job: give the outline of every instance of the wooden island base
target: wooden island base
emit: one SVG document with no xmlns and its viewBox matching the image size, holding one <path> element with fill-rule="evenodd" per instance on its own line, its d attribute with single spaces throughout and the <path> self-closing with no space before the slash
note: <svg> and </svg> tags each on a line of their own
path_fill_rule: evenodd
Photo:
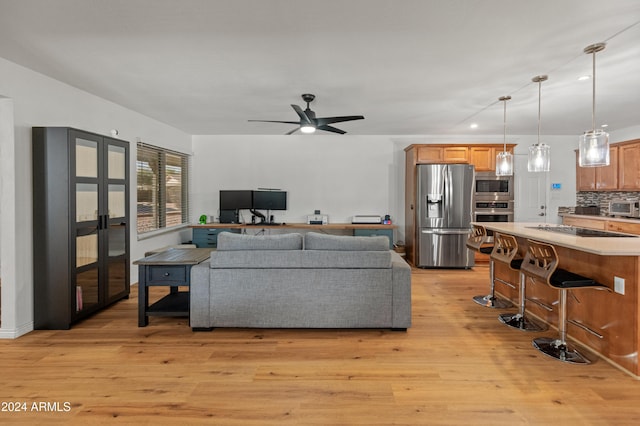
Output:
<svg viewBox="0 0 640 426">
<path fill-rule="evenodd" d="M 487 229 L 517 236 L 520 254 L 524 256 L 529 238 L 554 244 L 559 257 L 559 267 L 592 278 L 608 287 L 610 291 L 585 288 L 571 290 L 567 299 L 567 317 L 570 321 L 567 326 L 568 338 L 577 342 L 635 377 L 640 379 L 640 367 L 638 363 L 638 354 L 640 350 L 640 300 L 638 292 L 638 286 L 640 282 L 640 255 L 618 255 L 627 246 L 636 244 L 640 253 L 640 238 L 629 238 L 595 238 L 573 237 L 580 238 L 575 245 L 564 237 L 550 232 L 538 231 L 539 235 L 531 235 L 531 229 L 524 230 L 524 235 L 516 235 L 521 231 L 512 225 L 511 229 L 485 224 Z M 552 337 L 557 334 L 559 291 L 544 283 L 528 279 L 526 284 L 527 312 L 549 324 L 552 328 L 542 334 Z M 518 283 L 518 272 L 510 270 L 505 264 L 496 263 L 495 272 L 497 277 L 513 283 Z M 517 304 L 519 295 L 518 290 L 496 281 L 496 289 L 497 293 Z M 586 251 L 598 246 L 601 252 L 608 251 L 607 244 L 617 247 L 616 254 L 597 254 Z M 614 277 L 624 280 L 624 290 L 614 291 Z"/>
</svg>

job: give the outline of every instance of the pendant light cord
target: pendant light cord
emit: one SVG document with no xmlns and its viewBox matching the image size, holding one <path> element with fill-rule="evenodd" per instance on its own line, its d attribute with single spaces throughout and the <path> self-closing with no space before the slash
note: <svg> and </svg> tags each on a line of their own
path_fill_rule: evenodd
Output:
<svg viewBox="0 0 640 426">
<path fill-rule="evenodd" d="M 594 50 L 592 54 L 593 58 L 593 69 L 592 74 L 593 78 L 592 85 L 592 129 L 595 134 L 596 126 L 596 121 L 595 117 L 596 111 L 595 101 L 596 97 L 595 93 L 596 91 L 596 51 Z"/>
<path fill-rule="evenodd" d="M 506 113 L 507 107 L 506 105 L 507 101 L 511 99 L 511 96 L 503 96 L 499 98 L 499 101 L 501 101 L 504 103 L 503 124 L 503 152 L 507 153 L 506 144 L 506 138 L 507 128 Z"/>
<path fill-rule="evenodd" d="M 508 99 L 505 96 L 504 103 L 504 112 L 503 119 L 504 123 L 503 128 L 504 131 L 503 136 L 503 152 L 506 152 L 506 134 L 507 130 L 506 113 L 506 104 Z"/>
<path fill-rule="evenodd" d="M 543 80 L 540 78 L 538 78 L 538 89 L 539 94 L 538 105 L 538 118 L 537 139 L 537 144 L 540 145 L 541 122 L 541 85 Z"/>
</svg>

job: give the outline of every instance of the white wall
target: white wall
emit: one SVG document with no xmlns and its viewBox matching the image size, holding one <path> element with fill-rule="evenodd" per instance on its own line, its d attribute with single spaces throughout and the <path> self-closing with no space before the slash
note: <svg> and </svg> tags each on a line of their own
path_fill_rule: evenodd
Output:
<svg viewBox="0 0 640 426">
<path fill-rule="evenodd" d="M 131 204 L 132 227 L 135 231 L 136 192 L 135 187 L 135 142 L 138 138 L 149 143 L 187 153 L 191 152 L 191 137 L 185 133 L 120 106 L 44 76 L 0 58 L 0 95 L 10 99 L 13 104 L 14 134 L 8 138 L 4 134 L 1 142 L 4 162 L 4 152 L 14 152 L 13 166 L 16 171 L 8 176 L 4 166 L 2 172 L 3 188 L 9 187 L 15 194 L 11 200 L 6 201 L 15 214 L 14 218 L 5 217 L 6 207 L 1 218 L 3 242 L 2 254 L 2 287 L 10 289 L 15 298 L 7 303 L 3 300 L 0 337 L 16 337 L 33 329 L 32 219 L 31 140 L 31 126 L 70 126 L 97 133 L 109 135 L 111 129 L 118 129 L 121 139 L 132 142 L 130 170 L 132 179 Z M 141 258 L 146 249 L 179 242 L 186 237 L 177 232 L 138 242 L 134 231 L 131 239 L 132 259 Z M 11 247 L 5 246 L 5 238 L 11 234 L 17 235 Z M 132 268 L 131 281 L 137 281 L 137 268 Z M 7 195 L 3 189 L 3 203 Z"/>
<path fill-rule="evenodd" d="M 216 218 L 218 214 L 218 190 L 223 189 L 255 189 L 259 187 L 280 188 L 289 192 L 289 210 L 275 213 L 275 220 L 281 222 L 303 222 L 316 208 L 328 214 L 331 222 L 349 222 L 353 214 L 389 214 L 397 226 L 395 241 L 404 241 L 404 191 L 405 147 L 419 143 L 500 143 L 502 136 L 471 137 L 467 136 L 363 136 L 316 135 L 267 136 L 193 136 L 194 164 L 193 221 L 203 214 Z M 549 183 L 561 183 L 562 190 L 549 192 L 547 202 L 550 222 L 557 221 L 557 206 L 575 205 L 575 155 L 573 150 L 577 148 L 577 137 L 565 136 L 548 136 L 543 140 L 552 147 L 552 171 L 547 176 Z M 529 146 L 537 141 L 537 136 L 513 136 L 507 143 L 517 143 L 516 153 L 526 155 Z"/>
<path fill-rule="evenodd" d="M 622 142 L 630 140 L 640 139 L 640 125 L 613 131 L 610 132 L 610 143 Z"/>
<path fill-rule="evenodd" d="M 278 222 L 306 222 L 306 216 L 318 209 L 324 214 L 328 214 L 331 222 L 349 222 L 353 214 L 389 214 L 396 219 L 398 212 L 395 197 L 395 168 L 393 152 L 394 144 L 388 137 L 375 136 L 321 135 L 253 136 L 193 136 L 194 161 L 193 221 L 203 214 L 218 218 L 219 190 L 277 188 L 288 191 L 288 211 L 272 212 Z"/>
</svg>

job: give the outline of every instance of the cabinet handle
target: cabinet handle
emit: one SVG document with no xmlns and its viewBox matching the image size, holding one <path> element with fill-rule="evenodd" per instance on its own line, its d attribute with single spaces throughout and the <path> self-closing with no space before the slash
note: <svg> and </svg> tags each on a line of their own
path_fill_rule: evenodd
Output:
<svg viewBox="0 0 640 426">
<path fill-rule="evenodd" d="M 170 276 L 170 273 L 169 272 L 165 272 L 164 275 L 166 277 Z"/>
</svg>

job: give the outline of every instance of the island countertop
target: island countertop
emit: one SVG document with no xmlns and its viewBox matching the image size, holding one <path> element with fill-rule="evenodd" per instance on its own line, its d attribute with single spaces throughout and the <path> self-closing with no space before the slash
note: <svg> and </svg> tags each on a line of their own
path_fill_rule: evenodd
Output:
<svg viewBox="0 0 640 426">
<path fill-rule="evenodd" d="M 567 227 L 564 225 L 537 223 L 511 222 L 473 222 L 475 224 L 484 226 L 486 229 L 516 236 L 535 240 L 565 247 L 585 252 L 606 256 L 640 256 L 640 237 L 636 236 L 622 237 L 585 237 L 549 231 L 544 229 L 544 227 Z"/>
</svg>

